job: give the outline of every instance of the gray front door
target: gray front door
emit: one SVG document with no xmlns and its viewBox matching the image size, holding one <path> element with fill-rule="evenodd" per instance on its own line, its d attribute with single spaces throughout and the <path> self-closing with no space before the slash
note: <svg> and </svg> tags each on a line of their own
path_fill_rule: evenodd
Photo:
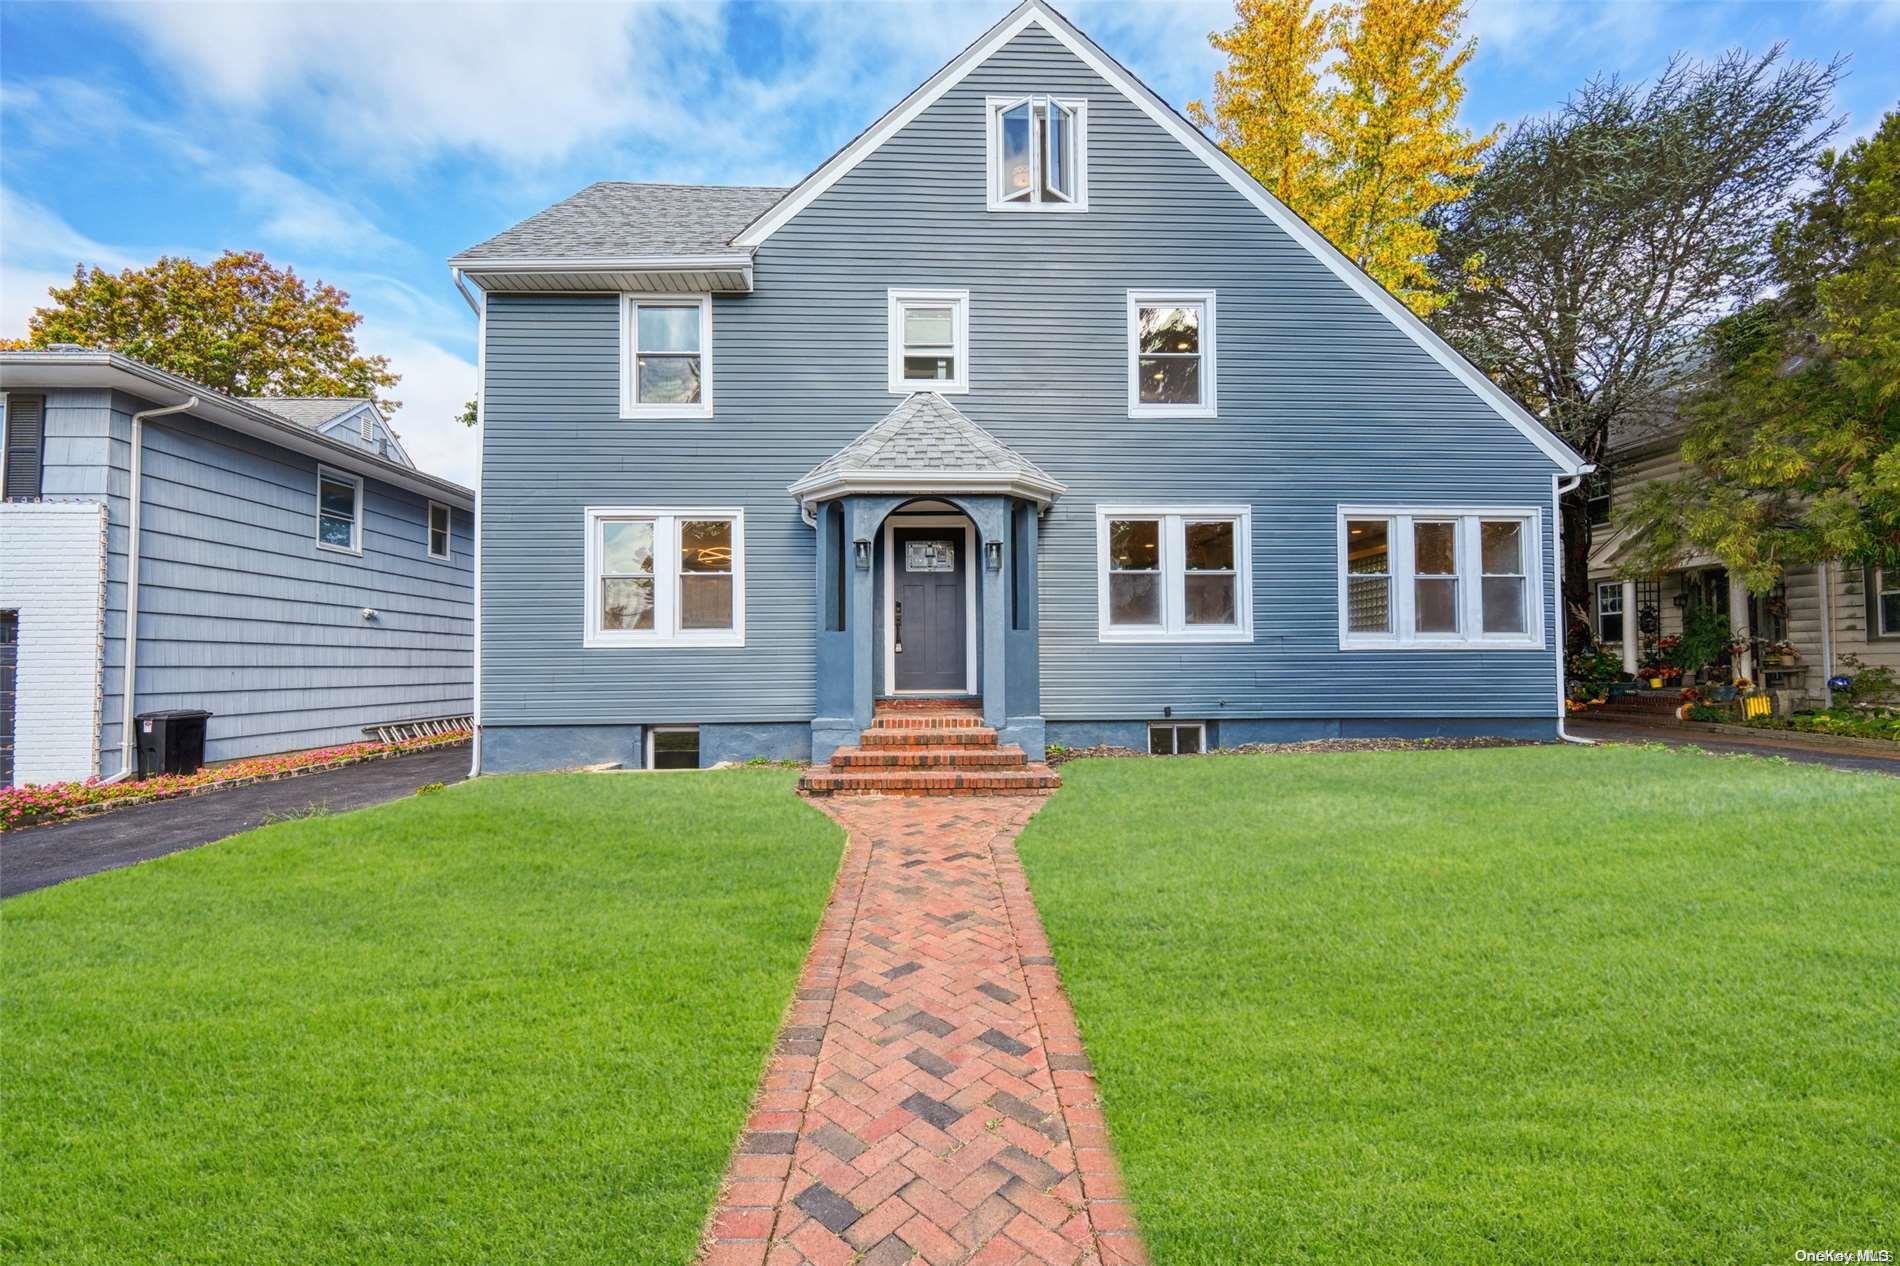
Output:
<svg viewBox="0 0 1900 1266">
<path fill-rule="evenodd" d="M 966 639 L 966 566 L 964 532 L 955 528 L 893 528 L 894 607 L 892 625 L 895 690 L 961 692 L 967 688 Z"/>
</svg>

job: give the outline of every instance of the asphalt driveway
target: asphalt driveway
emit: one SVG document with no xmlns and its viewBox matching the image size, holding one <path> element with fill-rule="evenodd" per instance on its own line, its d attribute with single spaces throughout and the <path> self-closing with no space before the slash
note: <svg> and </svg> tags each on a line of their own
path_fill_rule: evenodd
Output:
<svg viewBox="0 0 1900 1266">
<path fill-rule="evenodd" d="M 465 744 L 325 772 L 146 804 L 64 823 L 0 835 L 0 897 L 9 897 L 56 883 L 193 848 L 285 818 L 361 808 L 410 795 L 421 785 L 461 781 L 466 776 L 471 756 Z"/>
</svg>

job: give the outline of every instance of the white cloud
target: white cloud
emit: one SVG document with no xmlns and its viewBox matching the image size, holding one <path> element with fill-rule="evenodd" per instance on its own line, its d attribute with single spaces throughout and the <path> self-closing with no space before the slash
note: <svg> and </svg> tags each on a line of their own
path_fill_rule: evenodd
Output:
<svg viewBox="0 0 1900 1266">
<path fill-rule="evenodd" d="M 267 240 L 294 248 L 322 250 L 347 258 L 379 255 L 402 249 L 404 245 L 380 230 L 354 203 L 320 189 L 267 163 L 251 163 L 228 169 L 211 168 L 206 175 L 237 192 L 244 207 L 258 217 L 258 232 Z"/>
<path fill-rule="evenodd" d="M 645 119 L 655 128 L 688 122 L 675 97 L 657 88 L 667 77 L 650 73 L 668 61 L 718 53 L 720 13 L 716 6 L 512 5 L 325 4 L 287 3 L 241 5 L 145 4 L 114 7 L 103 12 L 133 28 L 159 61 L 175 68 L 174 82 L 211 100 L 243 111 L 283 105 L 318 121 L 331 137 L 401 155 L 442 149 L 483 153 L 517 164 L 564 156 L 582 144 L 618 133 L 632 120 Z"/>
</svg>

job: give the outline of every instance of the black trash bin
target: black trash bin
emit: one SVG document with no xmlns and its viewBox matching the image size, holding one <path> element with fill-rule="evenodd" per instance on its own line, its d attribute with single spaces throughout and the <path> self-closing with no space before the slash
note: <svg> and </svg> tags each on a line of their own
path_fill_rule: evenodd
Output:
<svg viewBox="0 0 1900 1266">
<path fill-rule="evenodd" d="M 213 714 L 203 710 L 181 709 L 149 712 L 137 715 L 137 777 L 141 779 L 164 773 L 187 774 L 196 772 L 203 764 L 206 721 Z"/>
</svg>

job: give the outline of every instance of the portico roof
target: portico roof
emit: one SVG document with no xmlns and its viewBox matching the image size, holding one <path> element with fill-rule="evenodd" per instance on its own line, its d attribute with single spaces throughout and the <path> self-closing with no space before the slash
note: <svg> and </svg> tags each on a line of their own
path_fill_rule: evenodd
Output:
<svg viewBox="0 0 1900 1266">
<path fill-rule="evenodd" d="M 886 416 L 787 488 L 806 509 L 820 501 L 851 493 L 1001 494 L 1020 497 L 1047 506 L 1067 490 L 1065 486 L 981 427 L 935 392 L 913 393 Z"/>
</svg>

